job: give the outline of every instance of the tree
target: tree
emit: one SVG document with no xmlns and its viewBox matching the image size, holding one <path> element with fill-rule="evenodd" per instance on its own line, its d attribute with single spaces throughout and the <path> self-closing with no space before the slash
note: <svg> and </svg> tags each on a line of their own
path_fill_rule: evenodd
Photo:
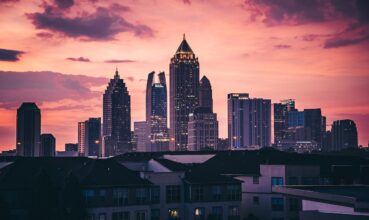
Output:
<svg viewBox="0 0 369 220">
<path fill-rule="evenodd" d="M 62 215 L 64 220 L 78 220 L 85 219 L 86 215 L 86 211 L 85 206 L 84 199 L 82 195 L 81 188 L 78 178 L 72 173 L 69 173 L 65 179 L 64 185 L 62 191 Z"/>
</svg>

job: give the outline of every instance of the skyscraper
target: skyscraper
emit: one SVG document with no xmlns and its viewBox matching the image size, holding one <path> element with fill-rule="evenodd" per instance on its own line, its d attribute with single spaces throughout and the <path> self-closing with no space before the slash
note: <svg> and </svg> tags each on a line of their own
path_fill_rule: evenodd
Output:
<svg viewBox="0 0 369 220">
<path fill-rule="evenodd" d="M 288 126 L 288 113 L 291 112 L 296 111 L 295 106 L 295 101 L 292 99 L 286 99 L 288 100 L 283 100 L 282 99 L 280 103 L 275 103 L 274 106 L 274 143 L 278 144 L 279 143 L 283 140 L 285 139 L 285 131 L 287 130 Z"/>
<path fill-rule="evenodd" d="M 304 109 L 304 126 L 306 134 L 306 138 L 307 140 L 316 142 L 320 147 L 320 145 L 322 141 L 322 133 L 323 135 L 322 128 L 322 124 L 323 120 L 322 118 L 321 109 Z"/>
<path fill-rule="evenodd" d="M 168 150 L 169 146 L 169 141 L 167 123 L 167 89 L 165 76 L 164 72 L 160 72 L 158 75 L 159 82 L 155 82 L 155 71 L 148 74 L 147 86 L 146 91 L 146 121 L 148 126 L 147 131 L 149 135 L 150 143 L 150 151 L 164 151 Z"/>
<path fill-rule="evenodd" d="M 146 121 L 140 121 L 138 122 L 134 122 L 134 134 L 136 138 L 136 151 L 141 152 L 151 152 L 150 139 L 149 132 L 149 127 Z"/>
<path fill-rule="evenodd" d="M 194 112 L 190 114 L 189 118 L 188 129 L 188 150 L 192 151 L 207 150 L 216 150 L 217 146 L 218 138 L 218 126 L 217 115 L 211 111 L 210 107 L 199 107 L 194 110 Z"/>
<path fill-rule="evenodd" d="M 186 40 L 184 35 L 183 39 L 175 54 L 171 59 L 169 68 L 170 70 L 170 150 L 187 150 L 188 130 L 188 126 L 189 116 L 199 104 L 199 64 L 198 59 L 193 52 Z"/>
<path fill-rule="evenodd" d="M 78 151 L 79 155 L 85 155 L 86 141 L 86 123 L 84 122 L 78 122 Z"/>
<path fill-rule="evenodd" d="M 232 93 L 228 95 L 228 136 L 231 148 L 241 148 L 260 147 L 271 146 L 271 100 L 265 99 L 255 98 L 251 99 L 247 93 Z"/>
<path fill-rule="evenodd" d="M 331 134 L 332 138 L 332 149 L 330 150 L 338 151 L 347 148 L 357 148 L 358 146 L 358 137 L 356 125 L 354 121 L 347 119 L 345 120 L 338 120 L 333 122 Z"/>
<path fill-rule="evenodd" d="M 22 103 L 22 105 L 18 108 L 17 113 L 17 117 L 16 140 L 16 152 L 18 156 L 22 156 L 35 157 L 40 156 L 40 144 L 41 122 L 41 115 L 40 110 L 35 103 Z"/>
<path fill-rule="evenodd" d="M 101 118 L 89 118 L 85 123 L 85 132 L 86 130 L 85 136 L 86 140 L 85 141 L 86 144 L 85 149 L 85 156 L 93 156 L 100 157 L 101 155 Z"/>
<path fill-rule="evenodd" d="M 55 151 L 56 141 L 55 137 L 51 134 L 48 134 L 44 133 L 46 134 L 41 134 L 41 145 L 40 156 L 47 157 L 54 157 L 55 155 Z"/>
<path fill-rule="evenodd" d="M 211 84 L 209 80 L 206 76 L 203 76 L 200 81 L 199 100 L 199 106 L 209 108 L 213 113 L 213 104 L 212 93 L 212 89 Z"/>
<path fill-rule="evenodd" d="M 126 86 L 124 82 L 120 77 L 117 69 L 113 79 L 111 79 L 107 87 L 103 96 L 103 130 L 104 152 L 105 156 L 111 156 L 121 154 L 127 152 L 131 150 L 131 117 L 130 100 L 130 96 Z"/>
</svg>

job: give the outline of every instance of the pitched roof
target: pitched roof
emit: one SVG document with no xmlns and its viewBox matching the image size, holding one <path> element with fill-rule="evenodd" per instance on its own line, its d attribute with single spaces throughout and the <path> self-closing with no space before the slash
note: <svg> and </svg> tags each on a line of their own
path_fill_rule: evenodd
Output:
<svg viewBox="0 0 369 220">
<path fill-rule="evenodd" d="M 187 42 L 185 38 L 185 36 L 184 36 L 182 41 L 177 50 L 176 53 L 193 53 L 192 49 L 191 48 Z"/>
</svg>

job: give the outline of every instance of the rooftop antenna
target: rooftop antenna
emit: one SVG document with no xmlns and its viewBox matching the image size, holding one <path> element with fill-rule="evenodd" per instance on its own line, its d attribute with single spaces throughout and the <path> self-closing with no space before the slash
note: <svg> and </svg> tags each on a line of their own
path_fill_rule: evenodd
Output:
<svg viewBox="0 0 369 220">
<path fill-rule="evenodd" d="M 185 33 L 183 33 L 183 40 L 186 40 Z"/>
</svg>

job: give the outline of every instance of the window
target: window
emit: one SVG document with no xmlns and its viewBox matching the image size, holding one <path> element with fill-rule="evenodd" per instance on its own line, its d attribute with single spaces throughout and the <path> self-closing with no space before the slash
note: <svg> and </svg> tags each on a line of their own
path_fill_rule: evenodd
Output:
<svg viewBox="0 0 369 220">
<path fill-rule="evenodd" d="M 94 220 L 95 219 L 93 214 L 87 214 L 86 216 L 86 220 Z"/>
<path fill-rule="evenodd" d="M 257 196 L 253 196 L 253 204 L 255 205 L 259 205 L 259 197 Z"/>
<path fill-rule="evenodd" d="M 134 220 L 145 220 L 146 219 L 146 215 L 145 211 L 136 211 L 136 219 Z"/>
<path fill-rule="evenodd" d="M 298 177 L 292 176 L 288 178 L 288 184 L 291 185 L 298 185 L 299 184 L 298 181 Z"/>
<path fill-rule="evenodd" d="M 160 186 L 156 186 L 152 188 L 151 189 L 151 203 L 156 204 L 160 203 Z"/>
<path fill-rule="evenodd" d="M 283 178 L 281 177 L 272 177 L 271 182 L 272 186 L 284 185 L 283 184 Z"/>
<path fill-rule="evenodd" d="M 218 201 L 221 200 L 221 187 L 219 185 L 215 185 L 211 187 L 212 191 L 212 197 L 214 201 Z"/>
<path fill-rule="evenodd" d="M 213 217 L 208 219 L 221 220 L 222 220 L 223 216 L 223 208 L 220 206 L 216 206 L 218 207 L 212 207 L 212 210 L 210 216 Z"/>
<path fill-rule="evenodd" d="M 239 207 L 237 206 L 230 206 L 229 209 L 229 214 L 228 219 L 231 220 L 236 220 L 240 219 Z"/>
<path fill-rule="evenodd" d="M 253 184 L 259 184 L 259 176 L 253 176 Z"/>
<path fill-rule="evenodd" d="M 92 203 L 95 196 L 95 191 L 93 190 L 83 190 L 83 196 L 85 200 L 86 205 L 90 205 Z"/>
<path fill-rule="evenodd" d="M 169 203 L 176 203 L 180 202 L 180 186 L 178 185 L 168 185 L 166 188 L 166 202 Z"/>
<path fill-rule="evenodd" d="M 319 181 L 318 177 L 301 177 L 301 184 L 304 185 L 315 185 L 319 184 Z"/>
<path fill-rule="evenodd" d="M 99 216 L 99 220 L 106 220 L 106 214 L 104 213 L 100 213 Z"/>
<path fill-rule="evenodd" d="M 284 202 L 283 198 L 271 198 L 272 207 L 272 211 L 283 211 L 284 209 Z"/>
<path fill-rule="evenodd" d="M 128 212 L 113 212 L 112 215 L 112 220 L 129 220 L 130 218 L 130 213 Z"/>
<path fill-rule="evenodd" d="M 236 200 L 240 200 L 241 198 L 241 192 L 240 185 L 228 185 L 227 188 L 227 196 L 228 200 L 234 201 Z"/>
<path fill-rule="evenodd" d="M 145 188 L 137 188 L 136 191 L 136 203 L 139 204 L 144 204 L 146 203 L 147 195 L 147 189 Z"/>
<path fill-rule="evenodd" d="M 175 208 L 172 208 L 168 210 L 168 220 L 179 220 L 180 218 L 179 209 Z"/>
<path fill-rule="evenodd" d="M 296 198 L 290 198 L 289 201 L 289 210 L 292 211 L 299 211 L 299 200 Z"/>
<path fill-rule="evenodd" d="M 197 220 L 205 220 L 205 208 L 195 208 L 194 211 L 194 219 Z"/>
<path fill-rule="evenodd" d="M 160 209 L 152 209 L 151 212 L 151 220 L 160 220 Z"/>
<path fill-rule="evenodd" d="M 99 190 L 99 201 L 103 203 L 104 201 L 105 203 L 106 194 L 106 190 Z"/>
<path fill-rule="evenodd" d="M 120 206 L 127 205 L 128 203 L 128 189 L 114 189 L 113 192 L 113 198 L 114 206 Z"/>
<path fill-rule="evenodd" d="M 203 201 L 204 199 L 204 190 L 203 186 L 199 185 L 195 185 L 191 187 L 193 187 L 193 201 Z"/>
</svg>

